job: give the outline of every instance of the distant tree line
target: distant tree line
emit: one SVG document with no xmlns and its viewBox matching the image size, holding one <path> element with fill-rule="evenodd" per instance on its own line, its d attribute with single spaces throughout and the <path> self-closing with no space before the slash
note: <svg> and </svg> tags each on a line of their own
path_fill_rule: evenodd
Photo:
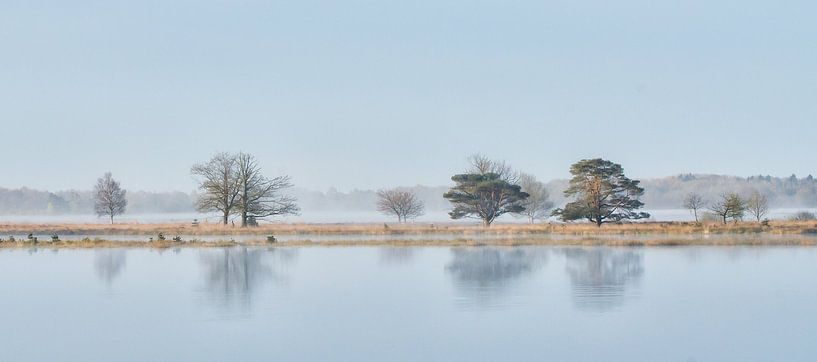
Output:
<svg viewBox="0 0 817 362">
<path fill-rule="evenodd" d="M 810 175 L 803 177 L 792 175 L 788 177 L 755 176 L 747 177 L 685 174 L 666 178 L 644 180 L 642 185 L 645 189 L 645 193 L 641 200 L 652 208 L 676 208 L 683 203 L 688 194 L 694 192 L 711 201 L 720 198 L 723 194 L 734 193 L 747 197 L 755 191 L 767 197 L 770 206 L 779 207 L 812 207 L 817 206 L 817 181 Z"/>
<path fill-rule="evenodd" d="M 72 190 L 51 192 L 35 190 L 26 188 L 14 189 L 8 189 L 0 188 L 0 214 L 11 215 L 53 215 L 76 214 L 88 214 L 94 211 L 95 195 L 94 190 Z M 129 190 L 126 195 L 128 212 L 141 214 L 152 213 L 170 213 L 191 212 L 195 211 L 194 204 L 195 194 L 180 192 L 159 192 L 133 191 Z"/>
<path fill-rule="evenodd" d="M 476 218 L 488 225 L 503 215 L 525 218 L 531 223 L 553 217 L 566 221 L 585 220 L 598 224 L 645 218 L 646 214 L 638 210 L 646 204 L 652 209 L 686 207 L 697 221 L 716 219 L 721 222 L 739 221 L 750 217 L 756 221 L 762 221 L 773 207 L 814 207 L 817 203 L 817 181 L 810 175 L 802 178 L 794 175 L 787 177 L 756 176 L 744 177 L 686 174 L 656 179 L 631 180 L 624 175 L 620 165 L 603 159 L 583 160 L 571 166 L 572 179 L 541 182 L 531 175 L 515 170 L 507 162 L 494 160 L 479 154 L 469 157 L 467 169 L 453 177 L 454 187 L 418 186 L 379 190 L 352 190 L 344 193 L 331 188 L 324 192 L 294 188 L 288 176 L 265 177 L 252 154 L 218 154 L 206 162 L 192 167 L 191 172 L 199 182 L 199 189 L 193 193 L 165 192 L 123 191 L 124 211 L 131 213 L 219 212 L 222 223 L 233 217 L 243 225 L 252 224 L 258 219 L 296 213 L 301 207 L 310 211 L 378 211 L 395 217 L 400 222 L 410 221 L 428 212 L 448 211 L 453 219 Z M 101 213 L 99 192 L 74 190 L 50 192 L 27 189 L 0 189 L 0 214 L 86 214 L 93 212 L 109 217 L 119 215 L 113 207 Z M 218 187 L 224 188 L 228 195 L 219 194 Z M 796 218 L 807 219 L 809 215 L 804 213 Z"/>
</svg>

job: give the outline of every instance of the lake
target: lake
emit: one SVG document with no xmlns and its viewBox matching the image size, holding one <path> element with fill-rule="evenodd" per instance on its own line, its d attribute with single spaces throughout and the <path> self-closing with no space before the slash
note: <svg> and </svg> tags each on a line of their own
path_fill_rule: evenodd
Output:
<svg viewBox="0 0 817 362">
<path fill-rule="evenodd" d="M 350 360 L 469 360 L 659 360 L 663 361 L 714 360 L 815 360 L 817 345 L 817 247 L 677 247 L 668 248 L 544 247 L 324 247 L 137 249 L 12 249 L 0 250 L 0 360 Z"/>
</svg>

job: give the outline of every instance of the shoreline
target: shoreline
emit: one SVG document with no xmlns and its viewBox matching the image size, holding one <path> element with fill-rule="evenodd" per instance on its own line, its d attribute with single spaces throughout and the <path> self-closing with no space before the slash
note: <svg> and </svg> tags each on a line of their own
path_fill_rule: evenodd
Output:
<svg viewBox="0 0 817 362">
<path fill-rule="evenodd" d="M 0 238 L 12 235 L 26 235 L 30 233 L 37 235 L 81 235 L 85 234 L 98 235 L 113 235 L 154 236 L 160 233 L 167 235 L 185 235 L 254 236 L 277 235 L 429 235 L 442 234 L 469 235 L 585 235 L 700 234 L 811 234 L 817 235 L 817 221 L 771 221 L 767 223 L 745 222 L 723 224 L 718 223 L 670 222 L 639 222 L 616 224 L 605 224 L 600 227 L 587 223 L 545 223 L 533 224 L 511 223 L 497 223 L 487 228 L 479 224 L 461 223 L 267 223 L 254 227 L 243 228 L 212 223 L 194 225 L 187 223 L 166 223 L 146 224 L 132 223 L 110 224 L 14 223 L 0 223 Z"/>
<path fill-rule="evenodd" d="M 111 248 L 201 248 L 246 246 L 250 247 L 353 246 L 528 246 L 694 246 L 817 246 L 817 222 L 772 221 L 767 224 L 748 222 L 732 224 L 700 224 L 684 222 L 659 222 L 604 225 L 600 228 L 586 223 L 564 224 L 551 223 L 535 224 L 496 224 L 487 229 L 479 225 L 460 224 L 264 224 L 258 227 L 236 228 L 214 224 L 202 224 L 195 226 L 188 224 L 0 224 L 0 249 L 21 249 L 34 247 L 64 249 Z M 268 236 L 275 236 L 276 242 L 267 242 Z M 59 241 L 52 241 L 51 235 L 58 235 Z M 159 237 L 160 232 L 166 240 Z"/>
</svg>

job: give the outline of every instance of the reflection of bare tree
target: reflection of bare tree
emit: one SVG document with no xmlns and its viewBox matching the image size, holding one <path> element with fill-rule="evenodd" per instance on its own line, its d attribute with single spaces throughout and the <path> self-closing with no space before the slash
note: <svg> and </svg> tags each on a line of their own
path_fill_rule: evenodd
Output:
<svg viewBox="0 0 817 362">
<path fill-rule="evenodd" d="M 526 248 L 454 248 L 452 252 L 452 260 L 445 268 L 453 277 L 456 290 L 463 294 L 466 300 L 478 304 L 491 304 L 491 301 L 504 295 L 510 283 L 532 272 L 547 261 L 546 249 Z"/>
<path fill-rule="evenodd" d="M 123 272 L 126 264 L 126 251 L 119 249 L 98 249 L 95 251 L 94 262 L 94 268 L 97 276 L 108 285 Z"/>
<path fill-rule="evenodd" d="M 603 248 L 581 249 L 572 248 L 563 250 L 567 261 L 567 270 L 573 289 L 574 304 L 580 309 L 605 310 L 621 305 L 625 301 L 627 288 L 640 280 L 644 273 L 642 252 L 628 249 L 617 249 Z"/>
<path fill-rule="evenodd" d="M 243 248 L 227 248 L 203 252 L 201 260 L 205 270 L 205 278 L 206 290 L 213 295 L 218 302 L 226 304 L 236 301 L 246 304 L 250 302 L 254 291 L 261 285 L 268 281 L 282 282 L 282 278 L 276 269 L 292 260 L 297 256 L 296 250 L 279 248 L 263 249 Z"/>
<path fill-rule="evenodd" d="M 415 249 L 408 247 L 383 247 L 379 249 L 380 261 L 385 264 L 390 265 L 402 265 L 410 263 L 413 258 L 415 253 Z"/>
</svg>

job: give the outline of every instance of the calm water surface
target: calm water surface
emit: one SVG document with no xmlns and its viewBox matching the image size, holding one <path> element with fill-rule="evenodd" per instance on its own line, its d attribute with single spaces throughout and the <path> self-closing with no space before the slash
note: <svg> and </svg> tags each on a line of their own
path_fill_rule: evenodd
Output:
<svg viewBox="0 0 817 362">
<path fill-rule="evenodd" d="M 726 247 L 640 248 L 485 247 L 471 248 L 312 247 L 308 248 L 258 248 L 157 250 L 135 249 L 75 250 L 1 250 L 0 258 L 0 360 L 569 360 L 815 360 L 817 353 L 817 248 Z"/>
</svg>

